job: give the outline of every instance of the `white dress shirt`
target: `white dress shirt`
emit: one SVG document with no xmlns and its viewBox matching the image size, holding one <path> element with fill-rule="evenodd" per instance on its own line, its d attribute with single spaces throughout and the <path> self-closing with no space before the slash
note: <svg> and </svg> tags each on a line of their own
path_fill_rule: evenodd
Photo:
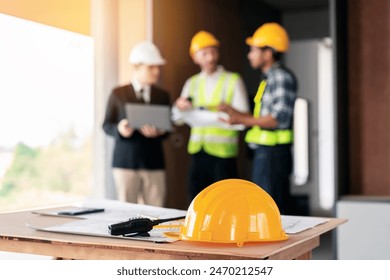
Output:
<svg viewBox="0 0 390 280">
<path fill-rule="evenodd" d="M 132 85 L 136 94 L 137 98 L 140 99 L 142 98 L 143 99 L 145 103 L 149 104 L 151 99 L 151 86 L 149 85 L 144 86 L 135 79 L 132 79 Z"/>
</svg>

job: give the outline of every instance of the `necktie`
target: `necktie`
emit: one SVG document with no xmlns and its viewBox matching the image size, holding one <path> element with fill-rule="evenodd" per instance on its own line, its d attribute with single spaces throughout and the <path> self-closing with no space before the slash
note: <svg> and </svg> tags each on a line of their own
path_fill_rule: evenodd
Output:
<svg viewBox="0 0 390 280">
<path fill-rule="evenodd" d="M 143 93 L 144 95 L 144 89 L 141 88 L 140 92 L 139 90 L 137 94 L 137 99 L 143 103 L 144 103 L 144 98 Z"/>
</svg>

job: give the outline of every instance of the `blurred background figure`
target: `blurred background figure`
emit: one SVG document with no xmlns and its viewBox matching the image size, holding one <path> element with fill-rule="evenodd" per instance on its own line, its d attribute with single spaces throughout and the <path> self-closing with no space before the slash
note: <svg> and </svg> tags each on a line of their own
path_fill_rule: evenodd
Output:
<svg viewBox="0 0 390 280">
<path fill-rule="evenodd" d="M 176 100 L 173 115 L 177 110 L 184 111 L 193 108 L 202 108 L 205 110 L 216 111 L 218 105 L 221 103 L 231 104 L 235 109 L 241 112 L 247 112 L 249 109 L 247 98 L 247 93 L 243 82 L 239 74 L 226 71 L 223 66 L 218 64 L 219 58 L 219 49 L 220 43 L 213 34 L 205 31 L 200 31 L 192 37 L 190 48 L 190 55 L 194 63 L 200 67 L 201 72 L 189 78 L 185 83 L 180 97 Z M 217 127 L 192 127 L 187 150 L 191 157 L 190 168 L 188 176 L 188 197 L 190 201 L 203 189 L 213 183 L 222 179 L 233 178 L 238 178 L 236 158 L 239 150 L 239 131 Z"/>
<path fill-rule="evenodd" d="M 109 98 L 103 125 L 105 133 L 115 138 L 115 145 L 112 165 L 114 179 L 119 200 L 128 202 L 137 203 L 140 195 L 146 204 L 158 206 L 163 206 L 166 194 L 166 185 L 165 164 L 162 146 L 162 142 L 167 133 L 147 124 L 138 130 L 133 128 L 126 118 L 125 103 L 151 104 L 170 105 L 169 93 L 155 86 L 160 76 L 160 67 L 166 63 L 157 47 L 149 41 L 137 43 L 133 48 L 129 56 L 129 61 L 132 65 L 134 74 L 130 84 L 118 87 L 113 90 Z"/>
<path fill-rule="evenodd" d="M 289 39 L 287 33 L 283 27 L 276 23 L 266 23 L 258 28 L 251 37 L 247 38 L 246 42 L 250 47 L 248 58 L 250 64 L 253 69 L 260 69 L 262 73 L 261 81 L 254 99 L 254 108 L 253 115 L 243 114 L 228 106 L 223 105 L 219 108 L 230 115 L 229 124 L 243 124 L 252 128 L 247 133 L 245 139 L 250 148 L 254 150 L 254 155 L 252 171 L 252 181 L 260 186 L 270 194 L 284 214 L 288 213 L 292 203 L 289 184 L 289 177 L 292 171 L 292 162 L 291 145 L 293 141 L 292 122 L 294 107 L 297 91 L 297 83 L 293 74 L 281 65 L 281 57 L 289 48 Z"/>
</svg>

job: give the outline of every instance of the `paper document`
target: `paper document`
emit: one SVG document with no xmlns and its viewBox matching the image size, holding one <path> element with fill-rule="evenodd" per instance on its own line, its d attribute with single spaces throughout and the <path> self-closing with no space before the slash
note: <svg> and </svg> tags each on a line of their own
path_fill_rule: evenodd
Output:
<svg viewBox="0 0 390 280">
<path fill-rule="evenodd" d="M 149 241 L 159 243 L 167 243 L 174 242 L 179 239 L 171 236 L 173 235 L 167 236 L 163 233 L 168 232 L 173 232 L 178 228 L 168 228 L 164 230 L 158 229 L 154 229 L 149 232 L 147 237 L 143 235 L 137 236 L 114 236 L 109 233 L 108 228 L 108 224 L 105 220 L 90 219 L 86 219 L 80 220 L 80 219 L 73 222 L 69 222 L 61 225 L 49 227 L 40 228 L 33 225 L 27 224 L 28 227 L 41 231 L 53 232 L 62 233 L 82 235 L 102 237 L 118 238 L 125 239 L 139 240 L 144 241 Z"/>
<path fill-rule="evenodd" d="M 183 221 L 174 221 L 161 224 L 149 232 L 149 236 L 136 236 L 132 237 L 118 236 L 111 236 L 108 230 L 108 225 L 125 221 L 132 217 L 145 217 L 153 219 L 161 219 L 182 216 L 186 216 L 186 211 L 182 210 L 158 207 L 147 205 L 127 203 L 112 200 L 100 199 L 89 199 L 81 206 L 86 207 L 101 207 L 106 208 L 104 212 L 76 216 L 74 221 L 50 227 L 37 227 L 31 224 L 27 223 L 28 226 L 37 230 L 43 231 L 83 235 L 117 238 L 122 238 L 163 243 L 164 242 L 173 242 L 178 240 L 178 237 L 167 236 L 165 232 L 179 232 Z M 44 215 L 52 215 L 57 216 L 58 211 L 36 211 L 33 213 Z"/>
<path fill-rule="evenodd" d="M 287 234 L 295 234 L 311 228 L 323 223 L 324 223 L 330 220 L 327 218 L 310 217 L 294 216 L 288 216 L 282 215 L 281 218 L 282 222 L 282 226 L 286 233 Z"/>
<path fill-rule="evenodd" d="M 106 210 L 104 212 L 82 215 L 74 217 L 74 221 L 50 227 L 37 227 L 28 223 L 28 226 L 37 230 L 43 231 L 104 237 L 130 239 L 163 243 L 164 242 L 173 242 L 178 240 L 178 234 L 183 221 L 174 221 L 160 224 L 150 231 L 148 236 L 134 236 L 130 237 L 120 236 L 111 236 L 108 230 L 108 225 L 125 221 L 132 217 L 145 217 L 153 219 L 161 219 L 182 216 L 186 216 L 186 211 L 182 210 L 158 207 L 139 204 L 135 204 L 103 199 L 99 200 L 95 199 L 85 200 L 83 207 L 102 207 Z M 281 217 L 283 230 L 288 234 L 295 234 L 329 221 L 328 218 L 293 216 L 288 216 L 282 215 Z M 36 211 L 35 213 L 43 215 L 56 215 L 57 211 L 48 210 L 47 212 L 43 211 Z M 168 235 L 165 233 L 172 233 Z"/>
<path fill-rule="evenodd" d="M 197 109 L 193 109 L 195 110 L 183 111 L 184 112 L 179 111 L 175 112 L 176 118 L 181 119 L 188 125 L 191 127 L 198 127 L 213 126 L 228 129 L 237 130 L 241 130 L 245 129 L 245 125 L 230 125 L 220 120 L 223 119 L 227 120 L 229 117 L 227 113 L 221 112 L 216 112 L 205 110 Z"/>
</svg>

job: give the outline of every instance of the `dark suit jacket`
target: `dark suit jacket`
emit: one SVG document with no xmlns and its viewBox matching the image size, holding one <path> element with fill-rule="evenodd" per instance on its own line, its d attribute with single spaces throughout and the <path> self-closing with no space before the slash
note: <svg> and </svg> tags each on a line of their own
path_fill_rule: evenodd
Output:
<svg viewBox="0 0 390 280">
<path fill-rule="evenodd" d="M 162 147 L 162 141 L 167 135 L 163 135 L 155 138 L 149 138 L 145 137 L 136 130 L 129 138 L 125 138 L 120 135 L 117 126 L 119 121 L 126 118 L 125 108 L 124 103 L 144 103 L 137 99 L 135 92 L 131 84 L 118 87 L 113 90 L 109 98 L 103 125 L 103 129 L 107 135 L 115 137 L 115 145 L 112 166 L 120 168 L 156 170 L 165 168 L 164 157 Z M 170 105 L 170 101 L 168 93 L 156 87 L 152 86 L 150 104 Z"/>
</svg>

